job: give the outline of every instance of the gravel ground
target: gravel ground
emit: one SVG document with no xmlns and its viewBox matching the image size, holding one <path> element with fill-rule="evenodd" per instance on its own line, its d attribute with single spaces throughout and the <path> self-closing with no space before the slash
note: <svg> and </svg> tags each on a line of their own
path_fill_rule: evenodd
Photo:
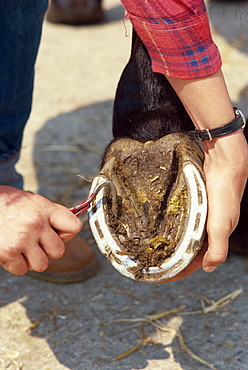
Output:
<svg viewBox="0 0 248 370">
<path fill-rule="evenodd" d="M 137 283 L 121 276 L 97 250 L 86 220 L 82 234 L 97 252 L 102 267 L 96 276 L 83 283 L 68 285 L 59 285 L 35 280 L 27 276 L 16 277 L 0 269 L 0 326 L 1 330 L 0 349 L 0 369 L 47 370 L 134 370 L 138 369 L 157 370 L 205 370 L 211 368 L 222 370 L 239 370 L 248 369 L 248 322 L 247 318 L 248 264 L 246 258 L 233 255 L 211 275 L 200 271 L 181 281 L 160 285 Z M 33 110 L 25 134 L 22 155 L 18 168 L 25 176 L 25 188 L 42 194 L 67 206 L 74 204 L 85 198 L 89 189 L 89 183 L 76 175 L 78 174 L 90 179 L 96 175 L 103 149 L 111 138 L 111 113 L 115 88 L 121 72 L 128 58 L 131 39 L 129 22 L 122 20 L 123 10 L 118 0 L 106 0 L 104 4 L 106 11 L 106 21 L 101 25 L 85 27 L 74 27 L 45 23 L 41 47 L 37 63 Z M 223 68 L 234 105 L 240 107 L 247 116 L 248 78 L 247 3 L 228 5 L 221 2 L 210 2 L 209 8 L 215 40 L 223 55 Z M 239 295 L 230 297 L 230 302 L 217 311 L 203 313 L 201 301 L 207 306 L 238 290 Z M 143 319 L 162 312 L 166 312 L 159 320 L 159 326 L 140 320 L 134 322 L 120 321 L 127 319 Z M 119 355 L 141 343 L 137 350 L 120 360 L 112 361 Z M 207 363 L 201 363 L 182 347 L 182 336 L 187 347 Z"/>
</svg>

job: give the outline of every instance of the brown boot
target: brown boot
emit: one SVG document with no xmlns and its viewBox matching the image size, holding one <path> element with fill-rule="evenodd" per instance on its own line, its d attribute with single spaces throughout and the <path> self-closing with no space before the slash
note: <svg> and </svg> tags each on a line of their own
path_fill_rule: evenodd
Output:
<svg viewBox="0 0 248 370">
<path fill-rule="evenodd" d="M 80 25 L 96 23 L 102 21 L 104 17 L 104 13 L 101 6 L 101 0 L 50 0 L 50 4 L 46 18 L 49 22 L 56 23 L 63 23 L 73 25 Z"/>
<path fill-rule="evenodd" d="M 97 261 L 96 256 L 87 243 L 80 237 L 77 235 L 66 243 L 66 250 L 64 255 L 59 259 L 49 259 L 50 263 L 48 269 L 43 272 L 28 271 L 26 274 L 35 278 L 47 281 L 59 283 L 71 283 L 83 281 L 89 278 L 95 274 L 98 270 L 99 266 Z"/>
</svg>

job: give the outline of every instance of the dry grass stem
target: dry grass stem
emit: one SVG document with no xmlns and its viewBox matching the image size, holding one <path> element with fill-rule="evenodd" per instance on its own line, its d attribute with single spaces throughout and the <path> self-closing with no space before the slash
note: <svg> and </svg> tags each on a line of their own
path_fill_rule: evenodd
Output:
<svg viewBox="0 0 248 370">
<path fill-rule="evenodd" d="M 201 297 L 201 301 L 202 309 L 204 314 L 221 310 L 223 308 L 232 301 L 239 295 L 244 291 L 242 289 L 238 289 L 233 292 L 220 299 L 217 301 L 210 301 L 205 297 Z M 205 303 L 206 301 L 209 305 L 210 306 L 206 306 Z"/>
<path fill-rule="evenodd" d="M 61 317 L 65 318 L 66 316 L 65 317 L 66 312 L 72 312 L 72 310 L 70 309 L 63 309 L 59 310 L 49 310 L 44 314 L 39 317 L 33 322 L 25 329 L 25 332 L 27 332 L 32 329 L 37 328 L 43 320 L 47 318 L 50 319 L 53 324 L 53 329 L 56 330 L 57 330 L 57 326 L 56 319 L 58 317 L 62 318 Z"/>
<path fill-rule="evenodd" d="M 178 338 L 181 347 L 190 357 L 199 362 L 203 364 L 209 368 L 213 370 L 217 370 L 218 369 L 195 354 L 186 346 L 182 333 L 178 330 L 167 326 L 158 320 L 168 315 L 178 313 L 181 312 L 181 313 L 181 315 L 205 313 L 213 312 L 218 311 L 225 307 L 229 303 L 242 293 L 243 289 L 238 289 L 233 292 L 220 299 L 217 301 L 211 301 L 207 298 L 203 296 L 201 298 L 202 311 L 188 312 L 182 312 L 184 310 L 185 306 L 162 312 L 152 315 L 145 316 L 140 318 L 126 319 L 125 318 L 121 319 L 114 320 L 114 322 L 128 322 L 137 323 L 131 327 L 140 323 L 145 322 L 150 324 L 160 331 L 171 333 Z M 131 348 L 127 351 L 118 356 L 114 359 L 112 361 L 120 360 L 126 357 L 137 349 L 144 344 L 152 342 L 151 338 L 147 338 L 140 342 Z M 140 298 L 128 291 L 124 291 L 120 290 L 116 292 L 125 293 L 131 295 L 136 299 Z M 206 307 L 205 302 L 209 305 Z"/>
<path fill-rule="evenodd" d="M 39 325 L 47 316 L 48 315 L 43 315 L 41 316 L 36 320 L 29 325 L 27 329 L 26 327 L 26 331 L 25 329 L 26 332 L 39 326 Z"/>
<path fill-rule="evenodd" d="M 123 293 L 129 295 L 135 299 L 143 303 L 145 303 L 145 300 L 141 298 L 135 294 L 129 291 L 125 290 L 116 290 L 117 293 Z"/>
<path fill-rule="evenodd" d="M 85 144 L 80 144 L 80 148 L 83 149 L 81 148 L 85 149 L 90 152 L 97 154 L 102 154 L 103 150 L 97 146 L 89 143 L 83 143 Z"/>
<path fill-rule="evenodd" d="M 15 367 L 15 370 L 22 370 L 23 368 L 23 364 L 18 364 L 18 362 L 10 356 L 8 354 L 7 356 L 8 358 Z M 9 369 L 11 365 L 10 366 L 9 360 L 7 366 L 4 359 L 0 359 L 1 361 L 1 365 L 0 370 L 7 370 Z"/>
<path fill-rule="evenodd" d="M 196 355 L 186 346 L 182 333 L 178 330 L 168 327 L 164 325 L 158 321 L 154 322 L 154 321 L 149 322 L 158 329 L 165 332 L 169 332 L 173 334 L 178 338 L 180 345 L 185 352 L 192 358 L 197 361 L 203 364 L 213 370 L 219 370 L 198 356 Z"/>
<path fill-rule="evenodd" d="M 141 318 L 127 319 L 122 318 L 124 319 L 116 319 L 111 322 L 135 322 L 133 323 L 138 322 L 148 322 L 148 320 L 144 317 L 145 318 Z"/>
<path fill-rule="evenodd" d="M 218 369 L 207 362 L 198 356 L 193 353 L 186 345 L 184 341 L 184 339 L 180 331 L 177 331 L 177 335 L 179 342 L 181 346 L 185 351 L 188 355 L 197 361 L 205 365 L 211 369 L 214 370 L 218 370 Z"/>
<path fill-rule="evenodd" d="M 167 316 L 173 313 L 177 313 L 182 311 L 185 307 L 186 306 L 181 306 L 181 307 L 166 311 L 164 311 L 160 313 L 152 315 L 149 315 L 141 318 L 127 319 L 124 318 L 113 320 L 113 322 L 148 322 L 162 318 L 165 316 Z"/>
<path fill-rule="evenodd" d="M 163 318 L 165 316 L 172 314 L 181 312 L 186 306 L 184 305 L 178 308 L 173 309 L 159 313 L 158 314 L 150 315 L 147 316 L 147 319 L 152 321 L 155 320 Z"/>
<path fill-rule="evenodd" d="M 152 342 L 151 338 L 147 337 L 147 338 L 141 341 L 132 347 L 128 350 L 119 355 L 112 360 L 110 361 L 112 362 L 124 359 L 125 358 L 138 349 L 142 346 L 144 345 Z"/>
<path fill-rule="evenodd" d="M 103 293 L 102 293 L 98 294 L 98 295 L 93 297 L 87 300 L 91 301 L 95 301 L 103 297 Z"/>
<path fill-rule="evenodd" d="M 210 300 L 206 297 L 205 296 L 201 296 L 200 298 L 202 309 L 203 310 L 187 312 L 182 312 L 181 315 L 189 315 L 202 314 L 202 313 L 206 314 L 212 312 L 219 311 L 232 301 L 240 294 L 244 291 L 242 289 L 238 289 L 233 292 L 229 294 L 217 301 Z M 205 301 L 209 305 L 210 306 L 205 306 Z"/>
<path fill-rule="evenodd" d="M 92 179 L 88 179 L 85 177 L 79 174 L 77 174 L 77 177 L 79 177 L 86 181 L 87 182 L 91 183 L 94 181 Z"/>
<path fill-rule="evenodd" d="M 81 178 L 83 179 L 76 184 L 72 186 L 64 192 L 56 197 L 56 202 L 63 204 L 66 203 L 67 198 L 74 192 L 78 189 L 82 187 L 86 184 L 88 180 Z"/>
<path fill-rule="evenodd" d="M 44 145 L 42 146 L 42 150 L 47 151 L 58 152 L 56 151 L 67 152 L 80 152 L 80 148 L 78 146 L 72 145 L 57 145 L 51 144 L 53 145 L 48 144 L 50 145 Z"/>
<path fill-rule="evenodd" d="M 207 362 L 196 355 L 186 346 L 182 333 L 178 330 L 169 327 L 164 325 L 159 319 L 160 319 L 170 314 L 175 313 L 181 312 L 186 306 L 181 306 L 181 307 L 166 311 L 157 314 L 151 315 L 146 316 L 142 318 L 126 319 L 118 319 L 113 321 L 117 322 L 120 321 L 138 323 L 145 322 L 151 324 L 159 330 L 165 332 L 171 333 L 178 338 L 180 345 L 185 352 L 192 358 L 197 361 L 203 364 L 213 370 L 218 370 Z M 127 351 L 120 355 L 116 357 L 113 361 L 121 360 L 126 357 L 142 345 L 144 341 L 142 341 Z M 148 337 L 145 341 L 149 339 L 152 340 Z"/>
<path fill-rule="evenodd" d="M 23 366 L 23 364 L 18 364 L 18 362 L 13 359 L 10 358 L 11 362 L 12 360 L 13 366 L 14 364 L 16 368 L 14 369 L 17 370 L 22 370 Z"/>
</svg>

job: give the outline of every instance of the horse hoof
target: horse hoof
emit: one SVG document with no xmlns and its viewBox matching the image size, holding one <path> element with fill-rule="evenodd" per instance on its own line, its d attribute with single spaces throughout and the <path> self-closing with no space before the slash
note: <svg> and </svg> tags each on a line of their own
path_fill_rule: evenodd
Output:
<svg viewBox="0 0 248 370">
<path fill-rule="evenodd" d="M 202 168 L 203 160 L 203 153 L 197 143 L 189 139 L 184 133 L 174 133 L 166 136 L 156 141 L 149 141 L 144 143 L 127 138 L 117 139 L 109 146 L 105 154 L 103 167 L 98 175 L 94 180 L 90 191 L 92 194 L 97 186 L 103 183 L 103 187 L 89 207 L 89 222 L 93 235 L 100 250 L 120 273 L 136 281 L 149 282 L 162 282 L 174 277 L 192 261 L 202 247 L 207 211 L 207 199 Z"/>
</svg>

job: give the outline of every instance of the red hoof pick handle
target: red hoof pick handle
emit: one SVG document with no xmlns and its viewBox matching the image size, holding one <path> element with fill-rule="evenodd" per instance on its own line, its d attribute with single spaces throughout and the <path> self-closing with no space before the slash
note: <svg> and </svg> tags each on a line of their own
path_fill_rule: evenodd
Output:
<svg viewBox="0 0 248 370">
<path fill-rule="evenodd" d="M 105 182 L 98 185 L 93 189 L 88 198 L 84 201 L 73 207 L 69 208 L 69 209 L 74 215 L 78 217 L 79 216 L 84 212 L 89 209 L 90 205 L 90 204 L 96 197 L 100 190 L 104 187 L 109 187 L 114 193 L 115 195 L 115 188 L 113 191 L 113 185 L 111 182 L 107 181 L 105 181 Z"/>
</svg>

